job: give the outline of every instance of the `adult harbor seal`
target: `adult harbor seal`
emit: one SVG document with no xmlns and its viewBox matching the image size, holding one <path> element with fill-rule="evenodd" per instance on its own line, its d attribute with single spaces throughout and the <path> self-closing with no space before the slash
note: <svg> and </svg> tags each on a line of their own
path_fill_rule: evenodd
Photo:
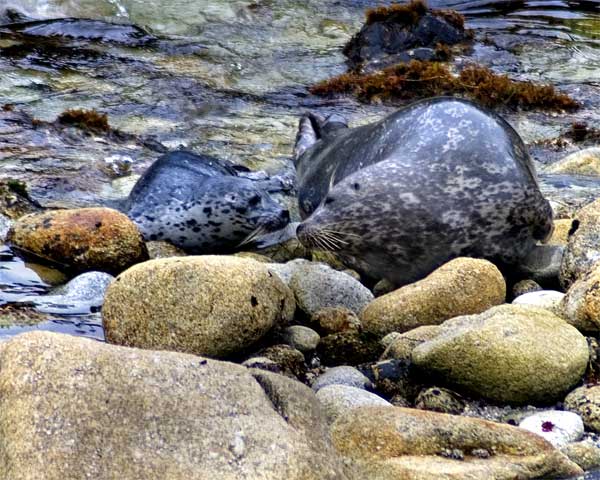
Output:
<svg viewBox="0 0 600 480">
<path fill-rule="evenodd" d="M 499 116 L 469 101 L 453 98 L 442 97 L 414 103 L 375 123 L 349 130 L 338 117 L 326 122 L 312 114 L 302 118 L 296 145 L 296 164 L 300 211 L 304 220 L 295 231 L 300 242 L 307 246 L 335 251 L 347 264 L 375 278 L 386 278 L 397 285 L 415 282 L 455 256 L 485 257 L 500 265 L 515 265 L 534 248 L 536 241 L 545 239 L 552 230 L 552 210 L 540 192 L 532 162 L 521 139 L 512 127 Z"/>
<path fill-rule="evenodd" d="M 164 155 L 154 162 L 136 183 L 125 204 L 125 212 L 137 224 L 146 240 L 166 240 L 181 248 L 197 253 L 224 252 L 232 249 L 254 232 L 266 232 L 283 228 L 289 221 L 289 212 L 283 208 L 270 196 L 268 192 L 282 189 L 277 182 L 266 180 L 254 180 L 240 176 L 240 171 L 233 166 L 207 155 L 199 155 L 185 151 L 175 151 Z"/>
</svg>

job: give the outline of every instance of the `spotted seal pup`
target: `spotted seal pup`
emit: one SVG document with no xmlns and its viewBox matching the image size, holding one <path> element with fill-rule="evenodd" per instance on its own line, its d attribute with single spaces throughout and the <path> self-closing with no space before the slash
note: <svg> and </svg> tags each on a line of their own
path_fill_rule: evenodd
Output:
<svg viewBox="0 0 600 480">
<path fill-rule="evenodd" d="M 183 249 L 197 253 L 222 252 L 231 250 L 254 232 L 282 229 L 289 221 L 289 212 L 283 208 L 270 196 L 269 191 L 282 190 L 278 183 L 241 177 L 239 169 L 220 160 L 206 155 L 200 155 L 185 151 L 175 151 L 164 155 L 154 162 L 136 183 L 125 203 L 124 209 L 128 216 L 137 224 L 146 240 L 166 240 Z"/>
<path fill-rule="evenodd" d="M 499 116 L 469 101 L 453 98 L 441 97 L 414 103 L 375 123 L 351 129 L 338 116 L 325 120 L 311 114 L 302 118 L 295 148 L 300 211 L 304 220 L 295 231 L 300 242 L 307 246 L 335 251 L 347 264 L 374 278 L 386 278 L 397 285 L 415 282 L 455 256 L 485 257 L 500 265 L 515 265 L 533 249 L 537 241 L 545 239 L 552 231 L 552 210 L 540 192 L 533 165 L 525 146 L 516 131 Z"/>
</svg>

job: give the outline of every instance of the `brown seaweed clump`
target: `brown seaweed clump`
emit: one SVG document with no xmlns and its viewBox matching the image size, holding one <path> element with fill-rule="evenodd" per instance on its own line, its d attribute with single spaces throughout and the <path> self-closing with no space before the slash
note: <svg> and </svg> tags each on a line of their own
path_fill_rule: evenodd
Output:
<svg viewBox="0 0 600 480">
<path fill-rule="evenodd" d="M 600 130 L 589 126 L 586 122 L 574 122 L 570 127 L 564 135 L 576 142 L 591 141 L 600 141 Z"/>
<path fill-rule="evenodd" d="M 108 132 L 110 128 L 107 115 L 98 112 L 94 110 L 73 109 L 69 109 L 59 115 L 57 122 L 60 124 L 74 126 L 83 130 L 86 130 L 94 132 Z"/>
<path fill-rule="evenodd" d="M 434 15 L 442 18 L 451 25 L 461 30 L 464 30 L 465 18 L 461 14 L 453 10 L 429 10 L 425 1 L 421 0 L 413 0 L 407 4 L 396 4 L 368 9 L 366 13 L 366 24 L 371 25 L 377 22 L 384 22 L 397 23 L 401 25 L 416 25 L 419 21 L 428 11 Z"/>
<path fill-rule="evenodd" d="M 371 74 L 347 73 L 319 83 L 310 89 L 311 93 L 322 96 L 330 96 L 336 94 L 353 94 L 363 102 L 402 100 L 410 100 L 442 95 L 461 96 L 473 99 L 489 107 L 503 106 L 515 109 L 519 108 L 524 109 L 539 108 L 563 110 L 570 110 L 578 108 L 579 104 L 567 95 L 559 92 L 551 85 L 539 85 L 529 82 L 515 81 L 504 75 L 499 75 L 484 67 L 478 66 L 467 67 L 457 76 L 453 75 L 444 64 L 414 60 L 409 63 L 401 63 Z"/>
</svg>

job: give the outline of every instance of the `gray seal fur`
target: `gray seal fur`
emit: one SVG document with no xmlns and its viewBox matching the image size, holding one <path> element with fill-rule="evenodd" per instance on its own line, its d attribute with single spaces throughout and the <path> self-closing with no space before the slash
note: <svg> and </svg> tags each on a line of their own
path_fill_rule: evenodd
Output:
<svg viewBox="0 0 600 480">
<path fill-rule="evenodd" d="M 490 259 L 499 265 L 517 265 L 534 247 L 538 241 L 546 238 L 552 230 L 552 210 L 540 192 L 534 168 L 525 146 L 516 131 L 498 115 L 466 100 L 441 97 L 414 103 L 375 123 L 351 129 L 341 127 L 338 119 L 330 132 L 318 117 L 308 115 L 301 120 L 296 149 L 300 154 L 296 160 L 300 212 L 304 220 L 297 228 L 296 234 L 303 245 L 335 251 L 346 263 L 374 278 L 386 278 L 397 285 L 415 282 L 454 257 L 467 256 Z M 319 138 L 309 147 L 311 125 Z"/>
<path fill-rule="evenodd" d="M 196 253 L 228 252 L 232 250 L 254 232 L 270 231 L 283 228 L 289 223 L 289 212 L 283 208 L 269 195 L 268 191 L 280 190 L 274 182 L 254 180 L 240 176 L 239 169 L 216 158 L 185 151 L 175 151 L 164 155 L 154 162 L 135 184 L 125 204 L 125 212 L 138 226 L 146 240 L 166 240 L 181 248 Z"/>
</svg>

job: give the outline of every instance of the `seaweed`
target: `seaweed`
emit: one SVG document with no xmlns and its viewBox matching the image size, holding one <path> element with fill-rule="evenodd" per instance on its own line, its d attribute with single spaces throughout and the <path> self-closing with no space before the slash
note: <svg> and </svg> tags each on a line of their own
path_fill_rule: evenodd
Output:
<svg viewBox="0 0 600 480">
<path fill-rule="evenodd" d="M 576 142 L 582 142 L 587 140 L 592 141 L 600 141 L 600 130 L 589 126 L 586 122 L 574 122 L 570 127 L 564 135 Z"/>
<path fill-rule="evenodd" d="M 413 0 L 407 4 L 396 4 L 368 9 L 366 12 L 366 24 L 370 25 L 377 22 L 387 21 L 397 23 L 404 25 L 416 25 L 423 16 L 427 13 L 428 9 L 426 3 L 422 0 Z"/>
<path fill-rule="evenodd" d="M 106 132 L 110 131 L 110 128 L 107 115 L 98 112 L 94 110 L 73 109 L 69 109 L 59 115 L 57 122 L 64 125 L 71 125 L 80 129 L 95 132 Z"/>
<path fill-rule="evenodd" d="M 364 102 L 399 100 L 409 100 L 440 95 L 463 96 L 476 100 L 489 107 L 503 106 L 522 109 L 539 108 L 569 110 L 578 108 L 579 104 L 567 95 L 559 92 L 551 85 L 540 85 L 529 82 L 511 80 L 508 76 L 496 74 L 487 68 L 480 66 L 468 66 L 457 76 L 452 74 L 447 66 L 440 63 L 414 60 L 409 63 L 401 63 L 371 74 L 347 73 L 316 84 L 310 89 L 311 93 L 321 96 L 329 96 L 337 94 L 352 94 Z"/>
<path fill-rule="evenodd" d="M 29 193 L 28 193 L 26 184 L 22 181 L 14 179 L 7 179 L 6 184 L 10 191 L 30 201 Z"/>
</svg>

